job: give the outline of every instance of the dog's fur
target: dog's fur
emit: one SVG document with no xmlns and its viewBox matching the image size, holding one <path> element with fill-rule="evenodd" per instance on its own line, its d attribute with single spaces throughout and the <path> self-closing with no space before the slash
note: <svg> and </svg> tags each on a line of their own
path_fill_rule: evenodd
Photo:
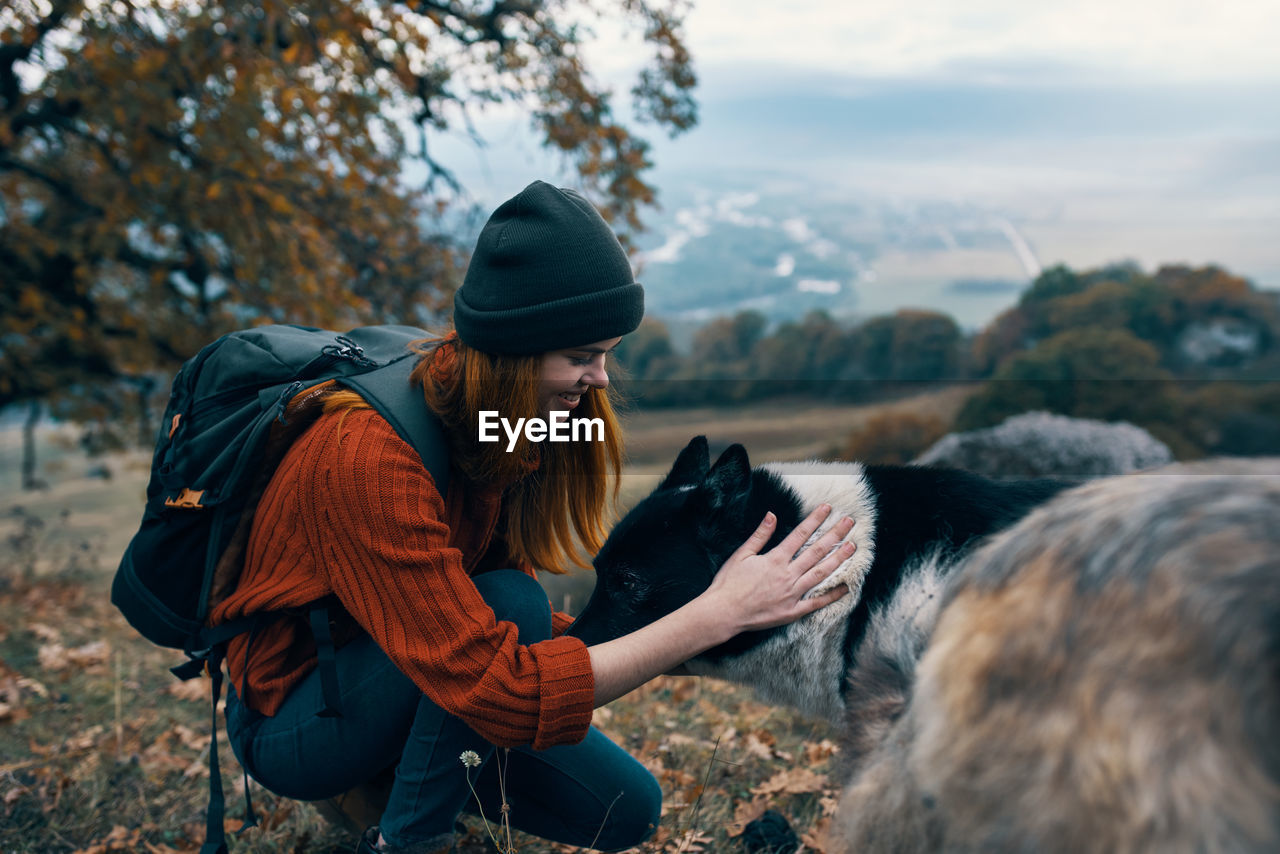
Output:
<svg viewBox="0 0 1280 854">
<path fill-rule="evenodd" d="M 838 841 L 850 851 L 1007 851 L 1217 852 L 1280 851 L 1280 468 L 1261 476 L 1256 461 L 1232 474 L 1195 468 L 1102 480 L 1059 497 L 969 556 L 946 585 L 933 627 L 892 653 L 885 643 L 850 671 L 849 755 L 854 771 L 839 810 Z M 896 620 L 887 614 L 869 630 L 893 632 Z"/>
<path fill-rule="evenodd" d="M 772 465 L 752 470 L 742 445 L 730 446 L 712 467 L 705 438 L 697 437 L 683 450 L 666 479 L 616 526 L 594 562 L 598 580 L 593 595 L 569 632 L 592 644 L 624 635 L 680 607 L 705 590 L 719 567 L 771 509 L 780 520 L 771 547 L 823 501 L 835 509 L 815 538 L 844 515 L 852 516 L 857 552 L 814 592 L 846 583 L 852 595 L 786 627 L 744 634 L 687 662 L 688 671 L 752 685 L 765 700 L 789 704 L 812 716 L 838 721 L 845 712 L 845 675 L 852 661 L 867 655 L 866 644 L 881 642 L 878 634 L 866 632 L 871 613 L 876 607 L 900 618 L 901 626 L 885 642 L 898 643 L 898 635 L 926 625 L 947 566 L 981 537 L 1010 524 L 1068 484 L 1049 480 L 998 482 L 957 470 L 827 463 Z"/>
<path fill-rule="evenodd" d="M 751 684 L 767 699 L 790 704 L 809 714 L 845 722 L 850 779 L 839 813 L 835 847 L 853 851 L 1280 851 L 1280 476 L 1211 475 L 1194 469 L 1107 479 L 1061 494 L 1060 482 L 997 483 L 956 471 L 832 464 L 750 469 L 736 445 L 710 467 L 704 442 L 694 440 L 656 491 L 620 522 L 597 558 L 598 588 L 571 632 L 593 643 L 626 633 L 678 607 L 705 589 L 717 568 L 770 508 L 779 516 L 778 538 L 823 500 L 856 519 L 857 552 L 827 584 L 848 583 L 853 594 L 791 626 L 741 637 L 690 662 L 689 670 Z"/>
</svg>

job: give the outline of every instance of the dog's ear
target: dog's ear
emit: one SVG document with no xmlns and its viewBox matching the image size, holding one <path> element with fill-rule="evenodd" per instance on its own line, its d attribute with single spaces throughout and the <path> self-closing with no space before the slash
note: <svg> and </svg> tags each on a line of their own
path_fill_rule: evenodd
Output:
<svg viewBox="0 0 1280 854">
<path fill-rule="evenodd" d="M 701 435 L 693 438 L 677 457 L 672 469 L 658 489 L 665 489 L 698 484 L 706 477 L 710 469 L 709 449 L 706 437 Z"/>
<path fill-rule="evenodd" d="M 747 499 L 751 486 L 751 470 L 747 453 L 741 444 L 733 444 L 726 449 L 711 468 L 704 482 L 703 487 L 708 497 L 710 509 L 717 511 L 732 507 Z"/>
</svg>

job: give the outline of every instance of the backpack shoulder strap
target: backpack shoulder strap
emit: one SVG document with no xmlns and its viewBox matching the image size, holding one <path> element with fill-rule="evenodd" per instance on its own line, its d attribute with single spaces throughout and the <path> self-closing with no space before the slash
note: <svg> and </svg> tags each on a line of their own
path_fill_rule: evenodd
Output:
<svg viewBox="0 0 1280 854">
<path fill-rule="evenodd" d="M 442 425 L 437 417 L 427 406 L 422 392 L 410 383 L 410 375 L 417 361 L 417 355 L 410 353 L 382 367 L 360 374 L 339 378 L 339 382 L 362 395 L 365 399 L 420 456 L 424 466 L 430 474 L 442 498 L 446 496 L 449 480 L 449 463 L 448 446 Z"/>
<path fill-rule="evenodd" d="M 449 483 L 449 464 L 448 447 L 442 424 L 427 406 L 421 391 L 411 384 L 410 375 L 417 361 L 416 354 L 409 353 L 383 366 L 361 374 L 339 377 L 337 381 L 361 395 L 419 455 L 444 501 Z M 310 619 L 316 643 L 324 706 L 321 716 L 342 717 L 342 707 L 334 656 L 334 648 L 328 627 L 328 608 L 322 603 L 311 609 Z"/>
</svg>

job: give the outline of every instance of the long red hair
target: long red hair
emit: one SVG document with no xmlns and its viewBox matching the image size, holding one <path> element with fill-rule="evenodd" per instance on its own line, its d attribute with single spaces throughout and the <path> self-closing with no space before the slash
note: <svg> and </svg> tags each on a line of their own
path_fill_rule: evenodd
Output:
<svg viewBox="0 0 1280 854">
<path fill-rule="evenodd" d="M 613 387 L 588 390 L 570 415 L 572 420 L 597 419 L 603 426 L 602 441 L 530 443 L 522 433 L 509 453 L 505 433 L 497 443 L 479 443 L 479 411 L 491 409 L 514 424 L 516 419 L 539 417 L 538 394 L 543 355 L 497 355 L 474 350 L 453 335 L 417 342 L 414 349 L 422 355 L 410 378 L 422 388 L 427 404 L 444 424 L 450 445 L 451 463 L 473 482 L 510 484 L 504 496 L 506 527 L 504 534 L 510 559 L 558 574 L 566 572 L 569 563 L 582 567 L 590 565 L 582 554 L 592 555 L 602 546 L 619 490 L 623 458 L 622 430 L 616 411 L 618 401 Z M 335 391 L 326 399 L 324 412 L 368 407 L 353 391 Z"/>
</svg>

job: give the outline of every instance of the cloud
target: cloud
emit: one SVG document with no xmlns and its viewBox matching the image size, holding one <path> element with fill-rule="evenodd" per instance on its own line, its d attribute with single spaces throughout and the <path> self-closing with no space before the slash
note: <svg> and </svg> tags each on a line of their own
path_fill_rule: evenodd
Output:
<svg viewBox="0 0 1280 854">
<path fill-rule="evenodd" d="M 834 295 L 839 293 L 842 287 L 840 282 L 833 280 L 801 279 L 796 284 L 797 291 L 804 293 L 815 293 L 829 295 Z"/>
<path fill-rule="evenodd" d="M 804 243 L 814 239 L 818 236 L 803 218 L 799 217 L 794 217 L 786 220 L 781 223 L 781 227 L 784 233 L 792 240 L 799 243 Z"/>
<path fill-rule="evenodd" d="M 755 206 L 761 200 L 757 192 L 733 192 L 721 196 L 712 201 L 705 200 L 694 207 L 678 209 L 675 214 L 675 226 L 666 230 L 664 243 L 640 254 L 641 263 L 675 263 L 680 260 L 682 251 L 690 241 L 704 237 L 710 233 L 710 222 L 721 222 L 748 228 L 771 228 L 774 222 L 769 217 L 744 213 L 745 209 Z"/>
<path fill-rule="evenodd" d="M 895 77 L 963 73 L 971 83 L 999 79 L 1017 84 L 1019 67 L 1044 73 L 1058 68 L 1078 82 L 1080 74 L 1115 74 L 1171 81 L 1243 79 L 1280 80 L 1280 19 L 1273 0 L 1229 0 L 1211 4 L 1198 0 L 1070 0 L 1058 3 L 1028 3 L 1023 0 L 883 0 L 811 0 L 785 4 L 762 0 L 697 0 L 686 20 L 687 42 L 700 68 L 748 63 L 758 68 L 780 67 L 840 74 Z M 637 36 L 600 23 L 588 54 L 609 71 L 639 67 L 646 54 Z"/>
</svg>

